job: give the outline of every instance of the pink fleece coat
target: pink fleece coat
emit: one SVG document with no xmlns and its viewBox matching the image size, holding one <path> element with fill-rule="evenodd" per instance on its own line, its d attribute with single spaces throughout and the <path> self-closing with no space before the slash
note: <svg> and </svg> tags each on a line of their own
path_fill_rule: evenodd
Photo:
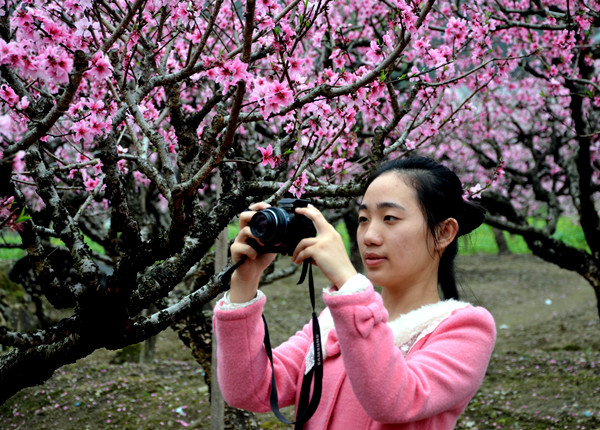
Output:
<svg viewBox="0 0 600 430">
<path fill-rule="evenodd" d="M 335 325 L 328 332 L 324 344 L 325 354 L 322 398 L 318 408 L 304 429 L 429 429 L 442 430 L 454 428 L 456 421 L 481 384 L 494 346 L 496 332 L 492 316 L 482 307 L 462 306 L 436 322 L 432 331 L 425 330 L 402 349 L 396 344 L 393 330 L 387 322 L 388 314 L 379 295 L 370 284 L 365 291 L 346 295 L 323 295 Z M 269 398 L 271 379 L 271 368 L 263 344 L 264 331 L 261 315 L 266 298 L 254 303 L 238 310 L 225 310 L 216 305 L 214 321 L 218 345 L 218 378 L 225 400 L 232 406 L 256 412 L 270 411 Z M 312 343 L 312 330 L 308 323 L 303 329 L 273 351 L 280 407 L 297 404 L 301 385 Z"/>
</svg>

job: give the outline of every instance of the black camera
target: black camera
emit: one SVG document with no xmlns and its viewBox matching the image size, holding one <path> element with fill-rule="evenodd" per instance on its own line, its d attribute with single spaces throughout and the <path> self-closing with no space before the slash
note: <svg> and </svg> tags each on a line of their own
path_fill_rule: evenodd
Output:
<svg viewBox="0 0 600 430">
<path fill-rule="evenodd" d="M 302 239 L 316 236 L 316 230 L 312 221 L 306 217 L 295 213 L 295 208 L 308 206 L 309 201 L 298 199 L 281 199 L 276 207 L 271 207 L 257 212 L 251 219 L 249 224 L 252 234 L 263 244 L 262 246 L 252 239 L 247 242 L 260 253 L 277 253 L 287 255 L 292 255 L 295 248 Z"/>
</svg>

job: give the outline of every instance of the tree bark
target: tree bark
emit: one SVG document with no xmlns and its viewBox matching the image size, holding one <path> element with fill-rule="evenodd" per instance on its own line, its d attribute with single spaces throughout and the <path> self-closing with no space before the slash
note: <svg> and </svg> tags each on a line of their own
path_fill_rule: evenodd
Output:
<svg viewBox="0 0 600 430">
<path fill-rule="evenodd" d="M 219 386 L 217 377 L 211 377 L 210 399 L 211 409 L 211 430 L 220 430 L 224 429 L 225 413 L 225 403 Z M 227 228 L 219 236 L 215 244 L 215 272 L 219 271 L 226 265 L 227 259 L 227 250 L 228 246 L 227 239 Z M 213 330 L 211 330 L 211 375 L 217 376 L 217 340 Z M 218 194 L 221 192 L 220 175 L 219 176 Z"/>
<path fill-rule="evenodd" d="M 501 230 L 497 228 L 493 227 L 493 232 L 494 236 L 498 249 L 498 254 L 501 255 L 508 255 L 510 254 L 510 250 L 507 242 L 502 230 Z"/>
</svg>

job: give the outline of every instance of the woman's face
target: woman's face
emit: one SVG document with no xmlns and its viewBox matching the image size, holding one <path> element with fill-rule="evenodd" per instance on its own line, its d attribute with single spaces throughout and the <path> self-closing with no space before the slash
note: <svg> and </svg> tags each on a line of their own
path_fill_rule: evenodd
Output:
<svg viewBox="0 0 600 430">
<path fill-rule="evenodd" d="M 387 172 L 375 179 L 366 190 L 359 212 L 359 224 L 357 236 L 361 256 L 369 278 L 374 284 L 388 288 L 405 288 L 421 284 L 434 282 L 437 286 L 437 272 L 436 255 L 433 238 L 428 229 L 426 221 L 418 202 L 415 190 L 409 186 L 398 172 Z"/>
</svg>

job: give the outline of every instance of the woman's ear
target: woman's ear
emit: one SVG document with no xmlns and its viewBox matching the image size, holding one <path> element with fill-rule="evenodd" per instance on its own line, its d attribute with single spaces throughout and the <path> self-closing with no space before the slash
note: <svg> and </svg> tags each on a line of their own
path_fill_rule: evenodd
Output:
<svg viewBox="0 0 600 430">
<path fill-rule="evenodd" d="M 458 233 L 458 222 L 453 218 L 449 218 L 439 224 L 436 230 L 437 236 L 436 251 L 443 251 L 454 240 Z"/>
</svg>

